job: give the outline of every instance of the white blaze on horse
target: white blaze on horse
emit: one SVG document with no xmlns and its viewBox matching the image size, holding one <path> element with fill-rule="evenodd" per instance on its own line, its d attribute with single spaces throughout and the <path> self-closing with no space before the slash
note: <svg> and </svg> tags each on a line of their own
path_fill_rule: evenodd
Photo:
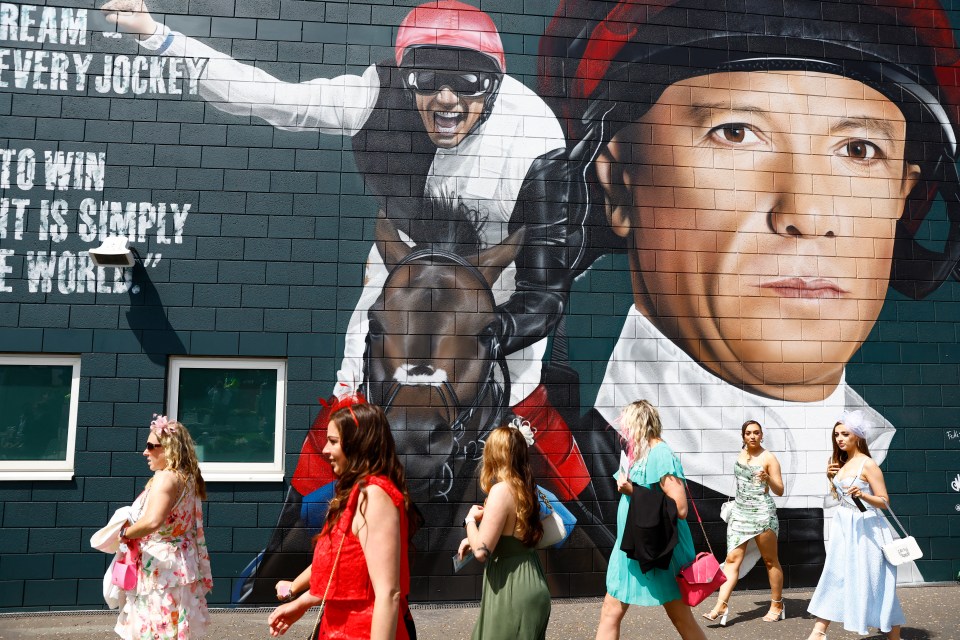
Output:
<svg viewBox="0 0 960 640">
<path fill-rule="evenodd" d="M 514 261 L 523 241 L 524 228 L 514 232 L 497 245 L 481 250 L 478 244 L 436 241 L 425 247 L 411 246 L 402 240 L 393 223 L 382 217 L 376 227 L 377 245 L 389 273 L 378 301 L 370 308 L 368 341 L 362 388 L 370 400 L 386 408 L 399 452 L 403 457 L 412 494 L 419 500 L 455 500 L 457 479 L 472 480 L 472 471 L 482 452 L 483 436 L 501 421 L 508 409 L 509 375 L 497 338 L 496 305 L 491 288 L 505 268 Z"/>
</svg>

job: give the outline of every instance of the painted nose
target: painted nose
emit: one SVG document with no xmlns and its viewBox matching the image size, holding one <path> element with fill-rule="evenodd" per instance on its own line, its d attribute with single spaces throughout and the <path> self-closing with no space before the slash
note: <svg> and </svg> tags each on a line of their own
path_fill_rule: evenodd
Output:
<svg viewBox="0 0 960 640">
<path fill-rule="evenodd" d="M 446 106 L 453 106 L 457 104 L 460 97 L 447 86 L 443 86 L 437 95 L 438 102 Z"/>
<path fill-rule="evenodd" d="M 830 158 L 814 154 L 792 153 L 779 153 L 776 161 L 771 194 L 772 201 L 768 214 L 768 225 L 774 233 L 799 239 L 834 238 L 839 234 L 839 227 L 832 190 L 823 187 L 832 181 Z"/>
</svg>

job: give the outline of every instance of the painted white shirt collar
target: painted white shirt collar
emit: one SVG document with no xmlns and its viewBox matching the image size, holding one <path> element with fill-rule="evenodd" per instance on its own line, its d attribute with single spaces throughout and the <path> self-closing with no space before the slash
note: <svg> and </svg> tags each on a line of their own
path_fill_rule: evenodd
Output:
<svg viewBox="0 0 960 640">
<path fill-rule="evenodd" d="M 654 326 L 636 307 L 632 306 L 610 359 L 594 406 L 608 422 L 613 423 L 626 403 L 645 398 L 658 407 L 663 424 L 664 438 L 680 456 L 686 477 L 725 495 L 735 494 L 735 483 L 732 468 L 742 444 L 740 429 L 746 419 L 756 419 L 764 428 L 764 447 L 776 454 L 781 464 L 785 486 L 785 496 L 775 499 L 779 507 L 800 508 L 822 508 L 829 488 L 824 469 L 832 452 L 831 429 L 844 409 L 862 409 L 873 424 L 867 435 L 871 454 L 878 463 L 882 462 L 896 429 L 846 384 L 844 376 L 834 391 L 822 401 L 805 403 L 766 398 L 735 387 L 702 367 Z"/>
</svg>

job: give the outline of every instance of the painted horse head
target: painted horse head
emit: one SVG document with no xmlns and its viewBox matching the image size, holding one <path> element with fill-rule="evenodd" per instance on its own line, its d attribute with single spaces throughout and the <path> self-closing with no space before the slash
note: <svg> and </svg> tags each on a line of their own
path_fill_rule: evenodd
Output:
<svg viewBox="0 0 960 640">
<path fill-rule="evenodd" d="M 476 223 L 448 224 L 450 242 L 435 241 L 412 247 L 401 239 L 393 223 L 382 216 L 377 222 L 377 245 L 389 273 L 379 299 L 370 309 L 364 388 L 370 400 L 386 408 L 399 452 L 404 458 L 410 489 L 416 500 L 448 500 L 456 480 L 470 475 L 481 455 L 483 436 L 504 417 L 509 399 L 509 375 L 497 338 L 496 304 L 491 288 L 504 269 L 514 260 L 523 241 L 524 229 L 517 230 L 498 245 L 480 251 L 478 242 L 462 242 L 463 224 L 476 231 Z M 433 236 L 442 235 L 443 222 L 433 229 Z"/>
</svg>

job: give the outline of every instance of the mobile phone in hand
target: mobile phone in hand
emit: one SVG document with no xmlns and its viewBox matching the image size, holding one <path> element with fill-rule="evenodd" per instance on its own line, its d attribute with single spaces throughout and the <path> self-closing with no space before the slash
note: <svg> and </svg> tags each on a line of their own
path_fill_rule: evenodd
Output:
<svg viewBox="0 0 960 640">
<path fill-rule="evenodd" d="M 475 559 L 475 558 L 472 552 L 469 552 L 461 559 L 458 554 L 454 554 L 452 557 L 454 572 L 458 572 L 464 567 L 468 564 Z"/>
<path fill-rule="evenodd" d="M 866 508 L 860 498 L 856 496 L 850 496 L 852 500 L 856 506 L 861 512 L 865 512 Z"/>
</svg>

